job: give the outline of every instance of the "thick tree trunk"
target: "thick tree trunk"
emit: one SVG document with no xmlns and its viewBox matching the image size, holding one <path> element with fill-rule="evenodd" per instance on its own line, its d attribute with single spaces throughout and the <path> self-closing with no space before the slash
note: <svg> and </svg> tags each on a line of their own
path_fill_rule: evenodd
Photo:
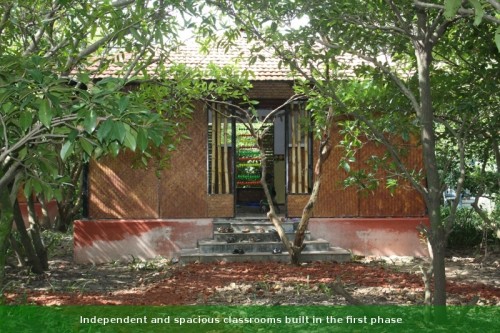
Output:
<svg viewBox="0 0 500 333">
<path fill-rule="evenodd" d="M 414 41 L 415 54 L 417 61 L 418 76 L 419 84 L 420 106 L 416 111 L 421 127 L 422 150 L 427 186 L 427 192 L 424 198 L 427 206 L 431 227 L 429 238 L 433 253 L 432 263 L 434 276 L 434 305 L 446 305 L 446 286 L 445 263 L 446 231 L 441 221 L 440 211 L 441 191 L 441 185 L 436 156 L 436 141 L 434 125 L 434 112 L 432 102 L 430 68 L 432 61 L 432 51 L 433 43 L 427 23 L 427 17 L 425 12 L 421 11 L 417 13 L 418 27 L 418 39 Z"/>
</svg>

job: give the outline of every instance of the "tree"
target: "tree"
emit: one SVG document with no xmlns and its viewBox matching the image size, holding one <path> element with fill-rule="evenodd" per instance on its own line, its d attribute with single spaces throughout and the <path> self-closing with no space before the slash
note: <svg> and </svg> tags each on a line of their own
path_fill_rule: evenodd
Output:
<svg viewBox="0 0 500 333">
<path fill-rule="evenodd" d="M 436 77 L 444 72 L 452 73 L 453 69 L 449 67 L 440 70 L 436 64 L 446 63 L 435 51 L 453 47 L 463 53 L 465 45 L 457 43 L 448 34 L 456 27 L 473 29 L 473 17 L 477 23 L 482 19 L 497 24 L 495 14 L 498 10 L 497 1 L 489 1 L 481 16 L 472 1 L 473 8 L 458 7 L 450 13 L 449 8 L 451 1 L 446 1 L 446 6 L 416 1 L 412 3 L 398 4 L 391 0 L 374 2 L 337 1 L 333 2 L 297 1 L 292 3 L 277 1 L 263 3 L 256 1 L 210 1 L 224 13 L 230 16 L 237 29 L 226 32 L 224 37 L 230 40 L 243 34 L 250 40 L 258 40 L 275 51 L 285 64 L 308 81 L 307 95 L 317 96 L 316 102 L 321 108 L 311 105 L 310 109 L 323 110 L 315 115 L 321 119 L 321 114 L 330 107 L 340 114 L 353 117 L 376 139 L 385 145 L 397 171 L 407 179 L 423 196 L 432 226 L 427 232 L 432 254 L 432 272 L 434 276 L 434 305 L 446 305 L 444 260 L 447 230 L 440 217 L 441 196 L 443 189 L 443 178 L 440 174 L 436 151 L 437 139 L 437 112 L 446 113 L 446 109 L 437 110 L 434 84 Z M 386 114 L 394 119 L 406 119 L 405 125 L 413 122 L 418 131 L 423 153 L 425 184 L 421 182 L 418 174 L 407 169 L 402 161 L 401 154 L 387 137 L 387 117 L 376 117 L 353 106 L 342 94 L 338 78 L 347 79 L 341 74 L 350 68 L 358 75 L 366 77 L 380 76 L 384 78 L 382 84 L 394 86 L 407 101 L 406 108 L 395 108 Z M 348 65 L 345 60 L 345 56 L 361 60 Z M 301 25 L 297 23 L 299 18 L 306 18 L 306 23 Z"/>
<path fill-rule="evenodd" d="M 4 271 L 6 250 L 16 206 L 15 199 L 21 185 L 28 199 L 33 194 L 49 199 L 62 200 L 62 186 L 68 179 L 58 166 L 58 161 L 66 162 L 74 156 L 85 161 L 108 154 L 116 155 L 123 149 L 138 151 L 144 158 L 151 157 L 162 144 L 175 144 L 178 130 L 183 129 L 178 120 L 190 112 L 189 98 L 190 84 L 174 85 L 175 80 L 191 81 L 184 68 L 178 66 L 166 71 L 162 65 L 155 66 L 156 73 L 147 72 L 148 66 L 156 61 L 162 64 L 169 50 L 176 46 L 177 23 L 172 11 L 191 6 L 189 1 L 182 3 L 163 1 L 80 1 L 60 0 L 37 2 L 20 0 L 1 3 L 0 18 L 0 191 L 0 287 Z M 155 93 L 155 101 L 168 97 L 176 89 L 184 89 L 185 98 L 167 104 L 171 109 L 162 109 L 150 104 L 151 93 Z M 147 78 L 154 74 L 171 78 L 170 83 L 159 86 Z M 139 74 L 146 82 L 138 89 L 127 92 L 129 83 L 137 79 Z M 120 70 L 106 71 L 110 66 L 119 66 Z M 36 232 L 31 240 L 34 244 L 38 243 Z M 38 225 L 31 225 L 35 232 Z M 44 253 L 37 253 L 39 260 Z M 157 107 L 159 112 L 150 112 Z M 44 266 L 42 261 L 37 270 Z"/>
</svg>

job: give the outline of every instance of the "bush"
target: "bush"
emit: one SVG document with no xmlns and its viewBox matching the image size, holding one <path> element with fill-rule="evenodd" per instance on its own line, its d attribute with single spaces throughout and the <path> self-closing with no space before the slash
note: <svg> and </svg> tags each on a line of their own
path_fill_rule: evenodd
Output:
<svg viewBox="0 0 500 333">
<path fill-rule="evenodd" d="M 471 248 L 480 245 L 483 239 L 484 222 L 483 221 L 476 212 L 469 208 L 459 208 L 457 211 L 455 220 L 452 226 L 452 230 L 448 238 L 448 248 L 453 249 L 460 249 Z M 442 212 L 442 217 L 445 218 L 449 215 L 450 211 L 449 207 L 443 207 Z"/>
</svg>

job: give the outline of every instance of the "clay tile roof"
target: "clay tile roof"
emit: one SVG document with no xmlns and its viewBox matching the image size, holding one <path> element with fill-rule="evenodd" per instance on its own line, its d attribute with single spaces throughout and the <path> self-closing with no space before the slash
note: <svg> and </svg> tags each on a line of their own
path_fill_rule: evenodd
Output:
<svg viewBox="0 0 500 333">
<path fill-rule="evenodd" d="M 280 60 L 267 49 L 264 49 L 258 53 L 262 58 L 257 57 L 255 63 L 249 64 L 249 58 L 251 54 L 250 49 L 251 45 L 246 43 L 240 42 L 226 50 L 223 48 L 211 48 L 209 52 L 202 52 L 199 45 L 193 42 L 189 42 L 179 47 L 169 54 L 164 64 L 167 68 L 169 64 L 184 64 L 193 68 L 206 69 L 210 63 L 220 66 L 229 65 L 234 65 L 241 71 L 246 70 L 251 73 L 250 80 L 257 81 L 293 81 L 297 77 L 286 65 L 280 66 Z M 355 56 L 346 54 L 342 56 L 338 56 L 337 59 L 342 65 L 335 74 L 343 77 L 350 77 L 357 76 L 351 68 L 361 65 L 373 66 L 373 65 Z M 120 54 L 114 57 L 118 62 L 113 62 L 100 76 L 104 77 L 117 75 L 121 69 L 119 60 L 125 58 L 130 58 L 131 54 Z M 148 74 L 154 75 L 155 66 L 159 66 L 156 60 L 148 69 Z M 404 70 L 398 70 L 398 75 L 404 76 L 413 74 Z M 97 69 L 98 59 L 92 66 L 88 67 L 91 71 Z M 389 60 L 382 56 L 380 60 L 383 62 Z"/>
<path fill-rule="evenodd" d="M 262 59 L 258 58 L 254 63 L 250 65 L 248 59 L 250 55 L 250 51 L 246 45 L 240 43 L 228 49 L 227 52 L 222 48 L 212 48 L 209 53 L 202 52 L 199 45 L 193 43 L 184 44 L 168 55 L 168 59 L 165 64 L 168 68 L 168 63 L 175 64 L 184 64 L 190 67 L 202 69 L 206 69 L 210 63 L 218 66 L 233 65 L 240 71 L 246 70 L 250 71 L 250 80 L 259 81 L 266 81 L 270 80 L 277 81 L 294 81 L 291 72 L 285 65 L 279 66 L 279 59 L 273 56 L 270 52 L 263 50 L 259 54 L 265 58 Z M 132 55 L 126 54 L 117 55 L 118 62 L 114 62 L 99 76 L 115 76 L 121 69 L 119 59 L 127 60 Z M 158 63 L 153 63 L 148 69 L 148 74 L 153 74 L 154 66 Z M 88 68 L 92 71 L 96 69 L 99 62 L 97 60 L 93 65 Z"/>
</svg>

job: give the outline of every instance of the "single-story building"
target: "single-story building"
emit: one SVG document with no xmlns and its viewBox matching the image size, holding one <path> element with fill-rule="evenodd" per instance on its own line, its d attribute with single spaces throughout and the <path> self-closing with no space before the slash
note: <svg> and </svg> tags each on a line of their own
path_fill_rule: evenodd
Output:
<svg viewBox="0 0 500 333">
<path fill-rule="evenodd" d="M 190 140 L 184 140 L 172 154 L 169 166 L 157 174 L 155 168 L 137 169 L 131 166 L 131 152 L 90 162 L 85 175 L 86 217 L 74 222 L 74 254 L 76 262 L 101 262 L 161 256 L 176 257 L 181 249 L 196 247 L 197 240 L 212 237 L 214 220 L 251 215 L 265 217 L 258 204 L 265 198 L 258 180 L 260 175 L 259 160 L 251 138 L 239 122 L 221 116 L 199 102 L 187 127 Z M 365 192 L 353 187 L 345 188 L 342 182 L 347 174 L 339 165 L 343 150 L 335 146 L 324 168 L 324 176 L 319 198 L 309 225 L 309 231 L 327 240 L 332 244 L 349 250 L 358 255 L 403 255 L 426 256 L 427 249 L 417 230 L 418 225 L 428 223 L 424 202 L 420 194 L 409 186 L 399 186 L 393 194 L 382 185 L 376 190 Z M 275 199 L 283 216 L 288 219 L 300 218 L 314 181 L 312 172 L 317 154 L 317 145 L 310 132 L 300 125 L 307 116 L 301 101 L 287 106 L 273 123 L 265 142 L 268 155 L 271 186 L 275 189 Z M 258 110 L 261 117 L 280 105 L 294 94 L 293 89 L 294 79 L 286 69 L 278 66 L 278 59 L 266 57 L 265 61 L 258 61 L 247 68 L 254 73 L 250 97 L 259 101 Z M 172 59 L 193 66 L 203 66 L 211 62 L 221 65 L 230 63 L 240 50 L 233 50 L 228 53 L 214 50 L 208 55 L 202 55 L 195 47 L 183 47 Z M 383 154 L 384 147 L 368 141 L 357 154 L 355 167 L 361 167 L 373 154 Z M 407 143 L 406 164 L 422 169 L 422 152 L 417 142 Z M 337 143 L 341 138 L 338 128 L 333 128 L 332 139 Z"/>
</svg>

